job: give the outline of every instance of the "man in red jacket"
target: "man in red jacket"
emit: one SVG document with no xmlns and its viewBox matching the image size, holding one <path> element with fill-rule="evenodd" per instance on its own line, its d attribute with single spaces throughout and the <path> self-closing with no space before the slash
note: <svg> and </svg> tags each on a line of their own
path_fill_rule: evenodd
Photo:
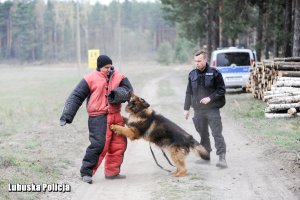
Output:
<svg viewBox="0 0 300 200">
<path fill-rule="evenodd" d="M 86 75 L 76 87 L 66 101 L 64 109 L 60 119 L 60 125 L 63 126 L 67 123 L 72 123 L 77 111 L 85 99 L 87 99 L 86 109 L 89 115 L 88 123 L 90 144 L 87 148 L 86 153 L 83 159 L 82 166 L 80 172 L 83 181 L 92 184 L 92 178 L 105 156 L 105 167 L 104 171 L 106 179 L 119 179 L 126 178 L 126 176 L 120 174 L 120 167 L 122 163 L 127 144 L 127 139 L 114 133 L 109 128 L 111 124 L 123 125 L 122 117 L 120 113 L 122 103 L 130 99 L 130 93 L 133 89 L 128 79 L 124 75 L 113 69 L 112 61 L 107 55 L 100 55 L 97 60 L 97 70 L 94 71 Z"/>
</svg>

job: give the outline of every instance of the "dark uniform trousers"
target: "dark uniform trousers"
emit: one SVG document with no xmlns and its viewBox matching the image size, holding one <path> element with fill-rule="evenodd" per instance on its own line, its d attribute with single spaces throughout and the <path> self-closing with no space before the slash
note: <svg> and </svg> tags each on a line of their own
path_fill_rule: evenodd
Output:
<svg viewBox="0 0 300 200">
<path fill-rule="evenodd" d="M 196 129 L 199 134 L 200 134 L 201 140 L 200 144 L 205 147 L 205 148 L 208 152 L 212 152 L 210 141 L 209 131 L 209 127 L 210 127 L 212 135 L 214 138 L 216 150 L 216 154 L 219 155 L 225 153 L 226 153 L 226 146 L 223 135 L 222 134 L 222 124 L 221 119 L 220 112 L 219 108 L 210 108 L 212 109 L 208 109 L 194 110 L 194 116 L 193 121 Z"/>
</svg>

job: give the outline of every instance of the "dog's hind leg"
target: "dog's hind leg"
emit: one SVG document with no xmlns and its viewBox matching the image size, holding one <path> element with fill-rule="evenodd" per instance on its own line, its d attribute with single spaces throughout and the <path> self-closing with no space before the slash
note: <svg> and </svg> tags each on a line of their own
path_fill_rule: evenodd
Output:
<svg viewBox="0 0 300 200">
<path fill-rule="evenodd" d="M 172 160 L 177 168 L 175 172 L 172 173 L 173 176 L 178 177 L 186 176 L 187 171 L 185 165 L 186 153 L 183 149 L 179 148 L 171 148 L 170 151 L 171 156 Z"/>
</svg>

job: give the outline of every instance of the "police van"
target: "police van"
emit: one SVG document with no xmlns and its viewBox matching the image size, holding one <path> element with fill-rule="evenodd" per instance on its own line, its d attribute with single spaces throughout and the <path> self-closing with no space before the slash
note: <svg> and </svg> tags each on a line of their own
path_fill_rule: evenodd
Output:
<svg viewBox="0 0 300 200">
<path fill-rule="evenodd" d="M 245 49 L 234 47 L 229 47 L 227 48 L 219 49 L 212 52 L 210 63 L 210 66 L 218 69 L 222 74 L 225 84 L 226 88 L 241 88 L 245 91 L 246 87 L 250 74 L 250 67 L 254 64 L 255 58 L 255 52 L 249 49 Z"/>
</svg>

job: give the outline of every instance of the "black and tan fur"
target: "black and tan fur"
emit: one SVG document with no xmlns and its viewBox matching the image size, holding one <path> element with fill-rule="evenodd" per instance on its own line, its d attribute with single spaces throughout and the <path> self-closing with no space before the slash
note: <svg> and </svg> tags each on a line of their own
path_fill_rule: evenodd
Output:
<svg viewBox="0 0 300 200">
<path fill-rule="evenodd" d="M 145 100 L 137 96 L 132 95 L 131 99 L 127 106 L 126 105 L 125 111 L 129 113 L 129 117 L 127 118 L 123 117 L 125 123 L 127 127 L 123 127 L 118 125 L 111 125 L 111 129 L 118 134 L 124 135 L 125 136 L 132 140 L 138 139 L 142 138 L 155 144 L 159 147 L 166 151 L 170 154 L 171 158 L 177 169 L 177 170 L 171 174 L 177 177 L 181 176 L 185 176 L 187 171 L 185 165 L 185 161 L 186 157 L 191 150 L 199 156 L 205 158 L 208 154 L 204 147 L 197 142 L 194 138 L 180 127 L 168 119 L 152 110 L 149 106 L 150 106 Z"/>
</svg>

